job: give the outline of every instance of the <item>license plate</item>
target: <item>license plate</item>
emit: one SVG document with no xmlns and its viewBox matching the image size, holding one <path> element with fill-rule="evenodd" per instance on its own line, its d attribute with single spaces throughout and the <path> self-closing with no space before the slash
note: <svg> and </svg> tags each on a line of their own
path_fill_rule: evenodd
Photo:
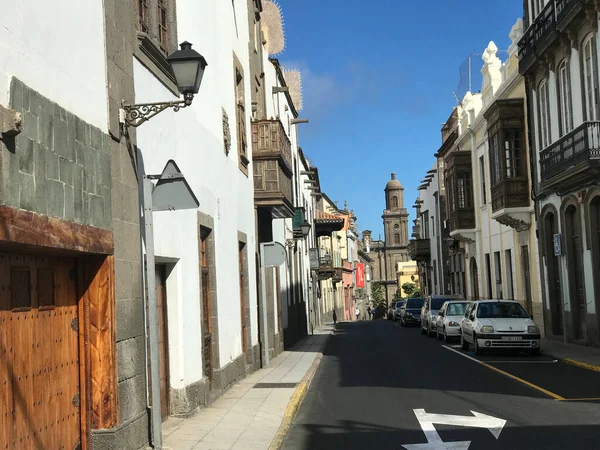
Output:
<svg viewBox="0 0 600 450">
<path fill-rule="evenodd" d="M 522 341 L 522 337 L 520 336 L 502 336 L 501 340 L 502 339 L 504 341 Z"/>
</svg>

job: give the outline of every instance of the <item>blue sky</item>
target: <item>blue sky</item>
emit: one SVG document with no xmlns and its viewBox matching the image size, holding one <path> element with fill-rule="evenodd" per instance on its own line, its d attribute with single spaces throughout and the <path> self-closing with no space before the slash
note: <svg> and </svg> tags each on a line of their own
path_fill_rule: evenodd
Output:
<svg viewBox="0 0 600 450">
<path fill-rule="evenodd" d="M 310 120 L 309 124 L 299 125 L 300 144 L 313 163 L 319 167 L 322 190 L 342 208 L 345 199 L 357 215 L 359 230 L 371 229 L 375 238 L 382 232 L 383 190 L 393 170 L 405 188 L 405 206 L 414 219 L 413 203 L 418 194 L 417 187 L 434 161 L 433 155 L 441 143 L 440 129 L 456 102 L 453 94 L 458 88 L 460 66 L 472 52 L 482 54 L 491 39 L 503 51 L 511 44 L 508 35 L 517 18 L 522 16 L 522 0 L 423 0 L 412 2 L 400 0 L 279 0 L 285 22 L 286 48 L 278 57 L 286 69 L 298 69 L 302 72 L 304 108 L 299 116 Z M 481 58 L 473 59 L 474 91 L 479 90 Z"/>
</svg>

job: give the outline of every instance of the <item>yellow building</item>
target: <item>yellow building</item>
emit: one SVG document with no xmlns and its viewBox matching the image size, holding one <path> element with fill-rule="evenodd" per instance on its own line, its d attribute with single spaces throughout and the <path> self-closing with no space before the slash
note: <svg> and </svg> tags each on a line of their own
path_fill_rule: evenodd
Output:
<svg viewBox="0 0 600 450">
<path fill-rule="evenodd" d="M 401 293 L 402 297 L 406 297 L 406 295 L 402 289 L 402 285 L 406 283 L 414 283 L 420 291 L 420 282 L 418 272 L 417 261 L 408 261 L 406 262 L 398 262 L 396 267 L 397 283 L 398 291 Z"/>
</svg>

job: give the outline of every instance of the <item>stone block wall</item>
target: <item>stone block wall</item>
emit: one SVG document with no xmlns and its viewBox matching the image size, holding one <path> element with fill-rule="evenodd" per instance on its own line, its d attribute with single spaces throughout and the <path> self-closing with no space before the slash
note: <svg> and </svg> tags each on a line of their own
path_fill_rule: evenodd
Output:
<svg viewBox="0 0 600 450">
<path fill-rule="evenodd" d="M 10 107 L 23 115 L 23 131 L 12 140 L 6 140 L 7 151 L 0 152 L 0 204 L 91 226 L 106 229 L 112 229 L 112 193 L 111 166 L 108 135 L 29 87 L 17 78 L 12 78 L 10 89 Z"/>
</svg>

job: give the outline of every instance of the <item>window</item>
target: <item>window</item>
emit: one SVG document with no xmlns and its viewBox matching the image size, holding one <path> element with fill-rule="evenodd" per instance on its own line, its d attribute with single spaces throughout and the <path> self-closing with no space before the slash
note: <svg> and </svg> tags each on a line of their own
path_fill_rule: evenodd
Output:
<svg viewBox="0 0 600 450">
<path fill-rule="evenodd" d="M 148 0 L 137 0 L 138 25 L 138 29 L 144 33 L 148 33 Z"/>
<path fill-rule="evenodd" d="M 400 235 L 399 233 L 395 233 L 394 236 L 394 244 L 400 244 Z"/>
<path fill-rule="evenodd" d="M 397 196 L 393 196 L 392 199 L 392 207 L 393 209 L 398 208 L 398 198 Z"/>
<path fill-rule="evenodd" d="M 471 178 L 470 173 L 467 172 L 457 173 L 457 200 L 459 209 L 472 208 Z"/>
<path fill-rule="evenodd" d="M 235 61 L 235 89 L 237 136 L 238 157 L 239 159 L 240 167 L 247 175 L 247 168 L 249 161 L 247 154 L 246 118 L 245 107 L 245 97 L 243 72 L 237 58 L 234 57 Z"/>
<path fill-rule="evenodd" d="M 165 3 L 166 0 L 158 0 L 158 32 L 159 44 L 162 51 L 168 56 L 169 50 L 168 27 L 168 18 L 167 7 Z"/>
<path fill-rule="evenodd" d="M 596 44 L 595 36 L 592 34 L 589 38 L 584 41 L 582 56 L 583 60 L 584 80 L 585 117 L 587 121 L 592 121 L 600 119 L 598 92 L 598 66 Z"/>
<path fill-rule="evenodd" d="M 548 86 L 546 80 L 544 80 L 539 84 L 538 91 L 538 109 L 539 131 L 539 140 L 540 146 L 539 150 L 542 150 L 550 144 L 550 125 L 548 96 Z"/>
<path fill-rule="evenodd" d="M 501 168 L 500 155 L 499 140 L 500 136 L 498 132 L 490 138 L 490 150 L 489 148 L 491 158 L 490 162 L 491 166 L 491 182 L 492 186 L 497 185 L 501 180 Z"/>
<path fill-rule="evenodd" d="M 479 159 L 480 179 L 481 193 L 482 205 L 487 205 L 486 186 L 485 166 L 485 162 L 483 154 Z"/>
<path fill-rule="evenodd" d="M 561 116 L 561 129 L 563 135 L 569 132 L 573 129 L 573 124 L 570 81 L 568 60 L 566 59 L 559 65 L 558 72 L 558 76 Z"/>
<path fill-rule="evenodd" d="M 523 170 L 522 151 L 523 134 L 521 129 L 506 129 L 503 131 L 504 137 L 504 159 L 506 179 L 510 179 L 524 176 Z"/>
</svg>

